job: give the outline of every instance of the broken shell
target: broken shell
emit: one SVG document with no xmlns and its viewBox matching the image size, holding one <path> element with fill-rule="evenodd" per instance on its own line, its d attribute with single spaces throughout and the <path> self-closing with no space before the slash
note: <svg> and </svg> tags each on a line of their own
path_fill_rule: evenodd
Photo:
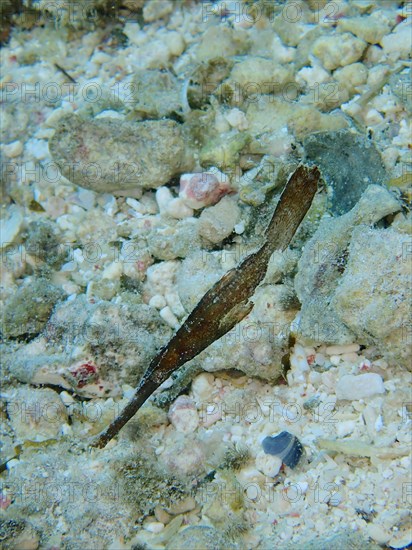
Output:
<svg viewBox="0 0 412 550">
<path fill-rule="evenodd" d="M 285 465 L 293 469 L 298 463 L 303 453 L 303 447 L 298 438 L 289 432 L 284 431 L 275 436 L 267 436 L 262 442 L 262 446 L 265 453 L 268 454 L 274 455 L 280 458 Z"/>
<path fill-rule="evenodd" d="M 231 191 L 231 187 L 229 178 L 217 169 L 213 169 L 206 172 L 183 174 L 180 179 L 180 185 L 179 196 L 187 206 L 194 209 L 198 209 L 216 204 L 223 196 Z"/>
</svg>

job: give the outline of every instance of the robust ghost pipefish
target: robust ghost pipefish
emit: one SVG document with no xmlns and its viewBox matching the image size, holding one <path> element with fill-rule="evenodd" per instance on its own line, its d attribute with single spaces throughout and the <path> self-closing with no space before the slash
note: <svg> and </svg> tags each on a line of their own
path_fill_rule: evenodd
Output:
<svg viewBox="0 0 412 550">
<path fill-rule="evenodd" d="M 276 250 L 284 250 L 289 244 L 305 215 L 309 209 L 316 192 L 320 174 L 317 168 L 300 165 L 291 176 L 286 185 L 265 233 L 265 241 L 257 251 L 249 255 L 235 268 L 229 271 L 204 295 L 166 346 L 154 357 L 136 389 L 133 397 L 113 422 L 92 441 L 91 446 L 103 448 L 136 413 L 143 404 L 164 381 L 177 369 L 195 357 L 208 346 L 228 332 L 252 310 L 253 304 L 250 300 L 256 288 L 264 278 L 271 255 Z"/>
</svg>

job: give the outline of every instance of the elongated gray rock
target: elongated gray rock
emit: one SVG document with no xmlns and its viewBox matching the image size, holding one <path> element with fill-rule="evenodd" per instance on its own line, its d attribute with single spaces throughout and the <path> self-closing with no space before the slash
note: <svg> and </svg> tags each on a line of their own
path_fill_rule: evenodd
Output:
<svg viewBox="0 0 412 550">
<path fill-rule="evenodd" d="M 144 189 L 157 188 L 165 184 L 173 177 L 193 168 L 193 157 L 185 143 L 181 125 L 171 120 L 156 120 L 140 122 L 131 122 L 108 118 L 102 118 L 94 120 L 85 120 L 76 115 L 68 115 L 61 119 L 54 135 L 49 142 L 50 152 L 62 175 L 72 182 L 82 187 L 96 191 L 128 196 L 140 197 Z"/>
</svg>

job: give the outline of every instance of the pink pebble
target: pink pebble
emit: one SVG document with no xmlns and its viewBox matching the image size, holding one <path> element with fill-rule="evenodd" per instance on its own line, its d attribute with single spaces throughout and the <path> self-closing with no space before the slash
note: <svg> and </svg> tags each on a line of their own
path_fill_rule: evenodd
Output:
<svg viewBox="0 0 412 550">
<path fill-rule="evenodd" d="M 9 497 L 5 496 L 1 493 L 0 494 L 0 509 L 4 509 L 3 510 L 7 509 L 10 504 L 11 504 L 11 500 Z"/>
<path fill-rule="evenodd" d="M 170 408 L 168 416 L 170 421 L 178 432 L 185 433 L 191 433 L 195 431 L 199 424 L 199 418 L 194 401 L 189 397 L 181 394 L 175 401 Z"/>
<path fill-rule="evenodd" d="M 194 209 L 198 209 L 216 204 L 222 197 L 232 191 L 229 179 L 226 175 L 216 170 L 212 171 L 188 174 L 183 174 L 180 179 L 180 188 L 179 195 L 183 200 L 187 206 Z"/>
</svg>

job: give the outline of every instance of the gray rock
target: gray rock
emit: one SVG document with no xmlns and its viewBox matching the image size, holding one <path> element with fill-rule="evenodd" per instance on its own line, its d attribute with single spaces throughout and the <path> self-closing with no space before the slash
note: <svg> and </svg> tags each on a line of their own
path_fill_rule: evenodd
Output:
<svg viewBox="0 0 412 550">
<path fill-rule="evenodd" d="M 383 353 L 388 354 L 391 359 L 399 360 L 411 370 L 410 349 L 408 342 L 408 325 L 410 321 L 410 284 L 412 277 L 412 266 L 409 252 L 411 240 L 409 235 L 399 233 L 392 229 L 373 229 L 360 226 L 354 229 L 348 252 L 348 259 L 345 271 L 331 301 L 331 306 L 339 317 L 356 336 L 357 341 L 373 344 Z"/>
<path fill-rule="evenodd" d="M 0 542 L 1 540 L 3 550 L 13 550 L 17 548 L 31 549 L 35 550 L 39 547 L 40 537 L 40 531 L 34 528 L 32 524 L 23 519 L 13 519 L 5 518 L 0 520 Z"/>
<path fill-rule="evenodd" d="M 198 525 L 194 526 L 190 526 L 175 535 L 166 547 L 167 550 L 212 550 L 231 549 L 236 547 L 231 543 L 215 529 L 211 527 L 203 525 Z"/>
<path fill-rule="evenodd" d="M 232 233 L 236 224 L 240 218 L 240 210 L 237 204 L 237 199 L 229 196 L 225 196 L 215 205 L 204 209 L 201 214 L 199 220 L 199 235 L 205 239 L 209 243 L 217 244 L 221 242 Z"/>
<path fill-rule="evenodd" d="M 347 325 L 337 312 L 335 304 L 332 300 L 346 267 L 348 255 L 348 248 L 355 227 L 364 224 L 376 223 L 384 217 L 401 209 L 400 204 L 386 188 L 375 185 L 371 185 L 367 188 L 358 204 L 349 212 L 337 218 L 324 218 L 310 241 L 306 244 L 298 264 L 298 270 L 295 280 L 295 288 L 299 299 L 302 305 L 300 323 L 297 332 L 303 337 L 315 343 L 346 344 L 357 341 L 357 334 L 351 330 L 352 324 Z M 363 273 L 370 273 L 367 265 L 363 264 Z"/>
<path fill-rule="evenodd" d="M 172 260 L 178 258 L 184 258 L 196 249 L 200 248 L 200 240 L 198 234 L 198 220 L 194 218 L 187 218 L 176 222 L 168 220 L 167 224 L 163 225 L 155 226 L 149 234 L 147 239 L 149 252 L 153 256 L 161 260 Z"/>
<path fill-rule="evenodd" d="M 61 429 L 63 424 L 67 423 L 68 419 L 66 409 L 57 392 L 47 388 L 39 389 L 25 386 L 14 391 L 7 398 L 7 411 L 13 430 L 18 441 L 23 442 L 27 440 L 32 441 L 40 442 L 59 438 L 62 434 Z"/>
<path fill-rule="evenodd" d="M 201 364 L 204 370 L 211 372 L 232 368 L 242 371 L 248 376 L 270 381 L 278 380 L 282 373 L 282 357 L 286 352 L 291 323 L 297 312 L 296 309 L 290 308 L 286 309 L 283 304 L 290 294 L 287 285 L 278 284 L 276 285 L 264 285 L 258 288 L 253 296 L 254 308 L 250 314 L 225 335 L 206 349 L 193 361 L 197 364 Z"/>
<path fill-rule="evenodd" d="M 315 133 L 308 136 L 304 141 L 304 148 L 307 161 L 315 163 L 319 168 L 331 191 L 330 204 L 330 210 L 333 215 L 341 215 L 353 208 L 369 184 L 383 184 L 388 178 L 379 153 L 373 144 L 368 139 L 345 129 L 336 131 Z"/>
<path fill-rule="evenodd" d="M 28 235 L 25 244 L 26 252 L 31 255 L 43 261 L 49 265 L 52 266 L 59 264 L 59 262 L 63 262 L 64 257 L 63 252 L 63 246 L 61 246 L 52 223 L 41 221 L 34 221 L 29 224 L 27 231 Z"/>
<path fill-rule="evenodd" d="M 3 335 L 8 338 L 32 338 L 40 333 L 49 318 L 54 306 L 64 295 L 63 291 L 45 279 L 36 279 L 19 288 L 15 294 L 9 299 L 4 308 L 2 328 Z"/>
<path fill-rule="evenodd" d="M 180 265 L 176 278 L 179 297 L 184 307 L 188 312 L 192 311 L 199 301 L 199 300 L 224 274 L 226 270 L 222 265 L 220 261 L 224 252 L 208 252 L 204 250 L 197 250 L 190 253 L 183 261 Z"/>
<path fill-rule="evenodd" d="M 23 346 L 7 361 L 10 374 L 21 382 L 36 384 L 52 384 L 69 389 L 87 397 L 119 395 L 121 383 L 126 383 L 135 386 L 158 349 L 167 342 L 171 334 L 171 330 L 162 320 L 157 310 L 145 304 L 121 303 L 113 303 L 101 300 L 97 303 L 90 303 L 83 294 L 73 300 L 64 302 L 57 308 L 41 334 L 47 339 L 48 344 L 47 353 L 41 346 L 30 348 Z M 82 353 L 78 354 L 78 348 L 82 348 Z"/>
<path fill-rule="evenodd" d="M 278 546 L 279 550 L 327 550 L 334 548 L 344 550 L 380 550 L 381 546 L 371 541 L 359 532 L 352 532 L 348 529 L 346 529 L 330 536 L 320 536 L 312 538 L 308 540 L 292 544 Z M 262 546 L 262 550 L 272 548 L 274 547 L 266 544 Z"/>
<path fill-rule="evenodd" d="M 156 69 L 150 70 L 141 70 L 136 71 L 133 81 L 132 88 L 133 102 L 133 110 L 145 118 L 152 118 L 159 119 L 173 114 L 182 112 L 182 93 L 180 89 L 182 85 L 170 71 Z"/>
<path fill-rule="evenodd" d="M 69 115 L 62 118 L 56 131 L 49 143 L 50 153 L 63 175 L 72 182 L 93 191 L 140 197 L 143 189 L 157 188 L 168 182 L 174 175 L 193 169 L 193 161 L 189 148 L 185 145 L 181 126 L 172 120 L 157 120 L 133 123 L 110 118 L 102 118 L 94 120 L 84 120 L 76 115 Z"/>
</svg>

